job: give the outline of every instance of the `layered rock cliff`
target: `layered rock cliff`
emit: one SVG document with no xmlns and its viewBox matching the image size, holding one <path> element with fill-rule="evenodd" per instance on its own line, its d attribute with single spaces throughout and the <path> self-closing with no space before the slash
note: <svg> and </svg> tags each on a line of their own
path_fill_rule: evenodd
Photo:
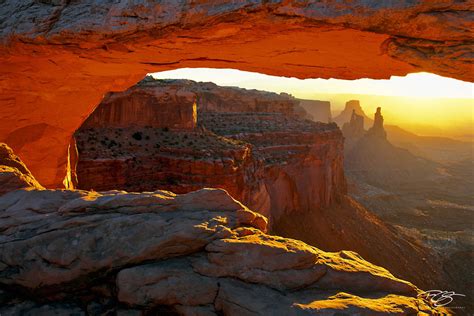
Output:
<svg viewBox="0 0 474 316">
<path fill-rule="evenodd" d="M 149 2 L 65 1 L 8 0 L 0 2 L 0 89 L 2 93 L 0 100 L 0 141 L 6 141 L 26 163 L 45 187 L 62 187 L 67 167 L 67 154 L 71 136 L 108 91 L 122 91 L 133 85 L 148 73 L 182 67 L 202 67 L 231 68 L 282 76 L 304 78 L 387 78 L 391 76 L 424 71 L 469 81 L 473 81 L 472 62 L 472 7 L 468 1 L 372 1 L 360 0 L 345 2 L 333 0 L 321 2 L 267 1 L 187 1 Z"/>
<path fill-rule="evenodd" d="M 171 130 L 167 128 L 158 128 L 133 126 L 128 128 L 80 128 L 76 135 L 79 152 L 77 170 L 80 188 L 99 190 L 119 189 L 136 191 L 165 189 L 180 193 L 184 193 L 206 187 L 224 188 L 237 199 L 268 217 L 271 231 L 285 236 L 301 239 L 324 250 L 335 251 L 347 249 L 359 252 L 372 261 L 388 268 L 396 274 L 427 287 L 445 283 L 443 272 L 437 269 L 437 257 L 431 251 L 392 227 L 386 225 L 361 206 L 347 197 L 343 166 L 343 136 L 335 124 L 318 123 L 300 118 L 292 111 L 270 112 L 221 112 L 197 103 L 198 127 L 193 130 Z M 220 104 L 225 108 L 239 103 L 238 109 L 251 110 L 264 92 L 248 91 L 243 99 L 249 101 L 249 105 L 238 99 L 239 94 L 235 93 L 230 105 Z M 164 93 L 168 84 L 172 84 L 174 91 L 178 84 L 191 87 L 201 84 L 188 81 L 152 81 L 149 77 L 146 81 L 146 86 L 157 85 L 156 93 Z M 207 89 L 207 98 L 211 100 L 222 100 L 219 94 L 226 90 L 238 88 Z M 163 103 L 163 109 L 174 105 Z M 393 257 L 406 258 L 394 262 Z M 247 96 L 253 92 L 253 99 Z"/>
<path fill-rule="evenodd" d="M 352 251 L 326 252 L 299 241 L 265 234 L 267 220 L 235 200 L 222 190 L 206 189 L 180 195 L 165 191 L 141 193 L 128 193 L 123 191 L 95 192 L 64 190 L 20 190 L 11 191 L 0 197 L 0 241 L 0 311 L 2 315 L 85 315 L 110 314 L 245 315 L 377 314 L 382 315 L 404 314 L 445 315 L 446 309 L 431 307 L 419 288 L 411 283 L 397 278 L 385 269 L 368 262 Z"/>
<path fill-rule="evenodd" d="M 182 86 L 169 86 L 164 90 L 156 86 L 148 86 L 145 84 L 141 84 L 119 93 L 108 93 L 104 98 L 101 103 L 87 119 L 82 125 L 83 128 L 109 127 L 120 128 L 134 126 L 147 126 L 155 128 L 188 129 L 192 129 L 196 127 L 197 120 L 196 113 L 196 95 L 190 91 L 186 91 Z M 168 107 L 163 107 L 164 103 Z"/>
<path fill-rule="evenodd" d="M 336 125 L 322 124 L 300 119 L 299 101 L 287 95 L 219 86 L 211 83 L 198 83 L 187 80 L 155 80 L 147 78 L 128 91 L 107 96 L 76 134 L 79 156 L 77 167 L 78 188 L 100 190 L 121 189 L 135 191 L 163 189 L 184 193 L 204 187 L 221 187 L 248 205 L 257 209 L 270 218 L 271 224 L 283 214 L 291 214 L 329 206 L 346 193 L 345 181 L 343 173 L 342 136 Z M 169 120 L 165 119 L 160 123 L 160 129 L 142 123 L 143 119 L 138 119 L 131 128 L 126 127 L 137 112 L 136 104 L 146 106 L 152 90 L 154 95 L 153 100 L 163 100 L 150 106 L 165 113 L 173 111 L 176 107 L 175 102 L 166 102 L 166 96 L 185 91 L 196 96 L 198 110 L 197 119 L 199 127 L 191 130 L 168 129 Z M 117 122 L 106 128 L 110 110 L 119 108 L 124 123 Z M 182 111 L 188 111 L 194 106 L 191 102 L 181 103 Z M 188 124 L 185 117 L 179 124 L 183 126 Z M 150 110 L 144 110 L 145 117 Z"/>
</svg>

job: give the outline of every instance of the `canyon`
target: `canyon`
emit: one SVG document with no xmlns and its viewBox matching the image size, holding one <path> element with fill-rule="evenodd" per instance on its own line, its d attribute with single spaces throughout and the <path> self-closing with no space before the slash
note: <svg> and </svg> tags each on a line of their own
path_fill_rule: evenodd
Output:
<svg viewBox="0 0 474 316">
<path fill-rule="evenodd" d="M 458 248 L 449 262 L 434 250 L 442 249 L 438 239 L 428 248 L 419 231 L 395 221 L 384 222 L 379 208 L 376 215 L 364 207 L 364 194 L 355 195 L 350 169 L 348 187 L 344 171 L 344 135 L 332 120 L 325 101 L 295 99 L 292 95 L 219 87 L 213 84 L 187 81 L 156 81 L 143 76 L 153 72 L 186 67 L 230 68 L 298 78 L 379 79 L 423 71 L 473 82 L 472 5 L 464 1 L 260 1 L 122 1 L 0 0 L 0 244 L 0 315 L 153 315 L 166 314 L 189 315 L 339 315 L 343 314 L 382 315 L 445 315 L 453 312 L 433 305 L 422 290 L 449 287 L 471 271 L 464 267 L 471 253 Z M 462 177 L 464 163 L 444 171 Z M 468 191 L 452 177 L 443 180 Z M 380 144 L 385 143 L 379 128 L 374 131 Z M 462 201 L 455 209 L 467 211 Z M 455 222 L 463 229 L 467 222 Z"/>
<path fill-rule="evenodd" d="M 327 251 L 353 250 L 374 263 L 387 267 L 393 273 L 424 287 L 431 287 L 448 282 L 449 278 L 437 267 L 440 263 L 436 254 L 413 238 L 384 223 L 347 195 L 346 180 L 344 174 L 344 139 L 336 124 L 310 121 L 301 108 L 298 100 L 288 95 L 229 87 L 220 87 L 210 83 L 199 83 L 187 80 L 156 80 L 149 76 L 126 91 L 108 95 L 75 134 L 73 144 L 77 144 L 77 160 L 71 159 L 77 177 L 76 186 L 81 189 L 100 191 L 119 190 L 143 192 L 161 189 L 183 194 L 208 187 L 222 188 L 239 201 L 268 218 L 270 232 L 287 237 L 299 239 Z M 140 107 L 154 107 L 156 112 L 161 108 L 165 113 L 176 107 L 174 102 L 162 102 L 167 99 L 174 100 L 173 94 L 195 95 L 186 102 L 189 108 L 196 108 L 196 125 L 193 129 L 168 127 L 166 119 L 155 127 L 143 125 L 141 119 L 134 123 L 128 117 L 134 115 Z M 109 121 L 110 113 L 121 118 L 113 127 L 104 127 L 102 120 Z M 190 125 L 184 121 L 177 126 Z M 393 257 L 404 258 L 394 262 Z M 376 247 L 371 241 L 378 240 Z"/>
<path fill-rule="evenodd" d="M 280 95 L 262 91 L 223 87 L 210 83 L 200 83 L 184 80 L 155 80 L 149 76 L 127 91 L 108 95 L 74 135 L 78 153 L 76 164 L 77 188 L 100 191 L 115 189 L 121 189 L 129 191 L 152 191 L 158 188 L 180 193 L 185 193 L 204 187 L 218 187 L 226 189 L 231 195 L 251 208 L 256 209 L 269 218 L 271 224 L 286 213 L 303 212 L 329 206 L 342 197 L 346 190 L 343 167 L 343 137 L 336 125 L 317 123 L 305 119 L 308 115 L 301 108 L 297 99 L 285 94 Z M 196 117 L 181 117 L 181 122 L 176 122 L 165 114 L 172 111 L 196 112 Z M 177 108 L 173 100 L 182 94 L 193 95 Z M 140 119 L 134 120 L 137 113 L 163 123 L 152 125 Z M 117 118 L 113 125 L 108 124 L 111 116 Z M 196 122 L 195 128 L 186 128 Z M 150 114 L 150 108 L 155 108 L 154 113 Z"/>
<path fill-rule="evenodd" d="M 68 148 L 73 134 L 108 91 L 122 91 L 134 85 L 148 73 L 183 67 L 232 68 L 275 75 L 302 78 L 337 78 L 344 79 L 373 78 L 377 79 L 414 72 L 424 71 L 469 81 L 474 80 L 472 72 L 472 8 L 469 2 L 445 1 L 407 1 L 387 2 L 358 0 L 345 3 L 333 0 L 322 2 L 251 1 L 231 3 L 211 1 L 187 1 L 159 3 L 146 2 L 122 4 L 88 0 L 79 2 L 59 1 L 7 1 L 0 2 L 0 89 L 2 93 L 0 100 L 0 140 L 10 145 L 42 184 L 48 188 L 64 187 L 64 179 L 68 177 Z"/>
<path fill-rule="evenodd" d="M 445 155 L 449 142 L 443 141 L 436 146 L 435 142 L 429 141 L 431 151 L 426 151 L 421 157 L 404 148 L 393 145 L 390 139 L 398 139 L 393 135 L 394 125 L 385 131 L 383 119 L 379 108 L 372 121 L 373 126 L 367 132 L 364 128 L 365 114 L 357 102 L 348 102 L 348 107 L 354 111 L 350 121 L 344 124 L 342 129 L 345 139 L 345 161 L 344 168 L 348 183 L 348 194 L 353 198 L 376 214 L 382 219 L 408 234 L 439 254 L 443 269 L 452 276 L 451 288 L 460 293 L 472 293 L 474 281 L 469 271 L 474 255 L 474 245 L 472 241 L 472 206 L 474 202 L 472 195 L 473 179 L 472 151 L 468 156 L 472 144 L 466 143 L 458 149 L 453 147 L 451 155 Z M 423 137 L 415 135 L 416 144 L 420 147 L 424 146 Z M 473 308 L 470 300 L 461 298 L 461 305 Z M 343 113 L 348 112 L 346 107 Z"/>
<path fill-rule="evenodd" d="M 145 315 L 169 314 L 174 315 L 266 315 L 360 314 L 408 314 L 445 315 L 448 311 L 441 307 L 432 307 L 422 291 L 411 283 L 395 277 L 385 269 L 368 262 L 352 251 L 326 252 L 296 240 L 266 234 L 267 218 L 252 211 L 220 189 L 203 189 L 185 194 L 177 194 L 167 191 L 132 193 L 114 190 L 102 193 L 78 190 L 49 190 L 32 185 L 0 194 L 1 219 L 0 224 L 0 313 L 7 315 Z M 7 172 L 19 177 L 19 172 L 1 169 L 0 176 Z"/>
</svg>

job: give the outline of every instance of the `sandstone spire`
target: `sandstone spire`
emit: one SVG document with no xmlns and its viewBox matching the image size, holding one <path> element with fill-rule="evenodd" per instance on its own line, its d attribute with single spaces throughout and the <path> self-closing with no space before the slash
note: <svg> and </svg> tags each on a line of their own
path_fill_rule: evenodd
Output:
<svg viewBox="0 0 474 316">
<path fill-rule="evenodd" d="M 357 114 L 355 109 L 353 109 L 350 121 L 349 122 L 344 124 L 342 128 L 342 131 L 345 137 L 349 139 L 357 139 L 363 136 L 365 132 L 364 127 L 364 116 L 362 115 Z"/>
<path fill-rule="evenodd" d="M 386 139 L 386 133 L 384 129 L 383 122 L 384 121 L 383 117 L 381 113 L 381 107 L 378 107 L 374 116 L 374 122 L 373 127 L 368 130 L 368 135 L 380 138 Z"/>
</svg>

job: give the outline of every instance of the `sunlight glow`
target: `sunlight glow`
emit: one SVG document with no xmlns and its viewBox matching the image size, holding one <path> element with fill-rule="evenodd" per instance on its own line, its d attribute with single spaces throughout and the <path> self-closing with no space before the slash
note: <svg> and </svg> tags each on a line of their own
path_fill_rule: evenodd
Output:
<svg viewBox="0 0 474 316">
<path fill-rule="evenodd" d="M 222 86 L 236 86 L 249 89 L 256 89 L 277 92 L 287 92 L 298 98 L 325 100 L 331 101 L 331 108 L 335 116 L 343 109 L 345 102 L 351 99 L 358 99 L 368 116 L 372 116 L 377 106 L 382 106 L 385 119 L 388 124 L 402 124 L 406 127 L 410 126 L 412 130 L 418 133 L 437 134 L 449 133 L 445 130 L 450 129 L 449 134 L 474 134 L 474 84 L 429 73 L 418 73 L 410 74 L 404 77 L 393 76 L 387 80 L 362 79 L 354 80 L 324 79 L 302 79 L 284 77 L 280 77 L 231 69 L 192 68 L 182 68 L 151 74 L 156 78 L 162 78 L 189 79 L 197 81 L 210 81 Z"/>
<path fill-rule="evenodd" d="M 429 73 L 419 73 L 409 74 L 404 77 L 393 76 L 387 80 L 364 79 L 352 80 L 328 79 L 302 79 L 284 77 L 280 77 L 231 69 L 189 68 L 182 68 L 153 74 L 154 78 L 183 78 L 198 81 L 210 81 L 217 84 L 259 89 L 276 92 L 289 92 L 300 98 L 308 97 L 311 93 L 328 94 L 333 93 L 342 94 L 360 94 L 394 96 L 426 97 L 433 98 L 473 98 L 474 84 Z"/>
</svg>

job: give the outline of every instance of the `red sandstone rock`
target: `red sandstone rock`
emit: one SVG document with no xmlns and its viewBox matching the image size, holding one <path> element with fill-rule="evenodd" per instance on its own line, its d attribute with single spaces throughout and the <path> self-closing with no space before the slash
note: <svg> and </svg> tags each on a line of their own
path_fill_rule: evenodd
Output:
<svg viewBox="0 0 474 316">
<path fill-rule="evenodd" d="M 327 207 L 339 199 L 346 191 L 342 165 L 343 140 L 340 132 L 335 125 L 316 123 L 299 119 L 305 112 L 298 112 L 299 101 L 289 96 L 261 91 L 218 86 L 212 83 L 199 83 L 188 80 L 157 80 L 147 79 L 120 95 L 135 94 L 134 101 L 127 99 L 108 100 L 100 105 L 92 115 L 96 128 L 87 122 L 76 132 L 79 154 L 77 165 L 78 187 L 84 189 L 104 190 L 117 189 L 132 191 L 149 191 L 164 189 L 179 193 L 184 193 L 205 187 L 215 187 L 224 188 L 234 197 L 265 215 L 273 222 L 285 214 L 295 214 L 313 209 Z M 115 125 L 122 126 L 128 123 L 128 112 L 135 113 L 135 103 L 145 104 L 152 90 L 158 99 L 165 91 L 173 100 L 173 93 L 184 91 L 196 94 L 198 101 L 197 119 L 201 128 L 194 131 L 172 131 L 149 128 L 135 124 L 135 128 L 103 128 L 110 117 L 102 110 L 120 106 L 125 122 L 116 121 Z M 158 106 L 166 111 L 177 106 L 164 100 Z M 208 129 L 220 136 L 205 131 Z M 140 91 L 144 92 L 140 98 Z"/>
<path fill-rule="evenodd" d="M 0 195 L 22 188 L 43 189 L 43 188 L 33 176 L 26 166 L 13 152 L 6 144 L 0 143 Z"/>
<path fill-rule="evenodd" d="M 82 126 L 84 128 L 92 128 L 109 127 L 120 128 L 134 126 L 147 126 L 155 128 L 188 129 L 194 129 L 197 121 L 196 112 L 196 94 L 185 90 L 183 86 L 170 86 L 146 85 L 146 83 L 139 84 L 123 92 L 114 93 L 112 92 L 108 94 L 97 108 L 87 119 Z"/>
<path fill-rule="evenodd" d="M 469 2 L 437 1 L 402 2 L 354 1 L 342 3 L 334 0 L 323 2 L 244 2 L 233 3 L 208 1 L 158 4 L 150 2 L 119 4 L 85 1 L 77 2 L 30 1 L 9 1 L 2 4 L 0 15 L 2 26 L 0 30 L 0 88 L 1 92 L 0 141 L 7 142 L 28 165 L 39 181 L 47 187 L 62 187 L 67 171 L 67 153 L 71 137 L 108 91 L 121 91 L 133 85 L 147 73 L 181 67 L 202 67 L 233 68 L 276 75 L 304 78 L 387 78 L 392 75 L 403 75 L 411 72 L 426 71 L 466 80 L 474 80 L 471 68 L 472 42 L 472 9 Z"/>
<path fill-rule="evenodd" d="M 387 226 L 354 202 L 347 203 L 343 165 L 343 137 L 334 124 L 316 123 L 295 118 L 290 111 L 282 113 L 246 112 L 208 112 L 201 110 L 197 113 L 199 125 L 216 133 L 205 132 L 200 128 L 193 131 L 165 131 L 148 128 L 140 129 L 143 138 L 135 141 L 131 135 L 138 131 L 137 127 L 126 129 L 80 129 L 78 133 L 79 153 L 78 173 L 80 187 L 85 189 L 108 190 L 116 188 L 135 191 L 163 189 L 184 193 L 205 187 L 218 187 L 226 189 L 234 197 L 269 218 L 271 231 L 304 240 L 316 246 L 322 245 L 332 251 L 347 249 L 356 251 L 410 280 L 427 287 L 445 282 L 443 273 L 437 270 L 429 275 L 420 272 L 426 269 L 435 270 L 438 262 L 436 256 L 423 246 L 413 243 L 405 236 Z M 299 275 L 288 273 L 280 273 L 280 282 L 290 282 L 301 279 L 313 280 L 321 275 L 319 270 L 309 270 Z M 173 80 L 154 82 L 161 86 L 171 84 L 174 88 L 188 86 L 199 91 L 206 91 L 201 85 L 192 81 Z M 246 95 L 240 100 L 238 94 L 234 93 L 235 109 L 249 110 L 257 102 Z M 222 100 L 219 96 L 234 88 L 215 87 L 212 83 L 207 91 L 207 98 L 211 100 Z M 259 280 L 265 282 L 274 278 L 268 273 L 249 272 L 248 280 Z M 403 264 L 393 260 L 393 256 L 408 257 Z M 373 239 L 382 247 L 378 251 L 374 251 Z M 209 266 L 206 271 L 219 271 L 215 266 Z M 222 107 L 230 109 L 228 104 L 221 103 Z M 256 97 L 266 94 L 253 92 Z"/>
</svg>

